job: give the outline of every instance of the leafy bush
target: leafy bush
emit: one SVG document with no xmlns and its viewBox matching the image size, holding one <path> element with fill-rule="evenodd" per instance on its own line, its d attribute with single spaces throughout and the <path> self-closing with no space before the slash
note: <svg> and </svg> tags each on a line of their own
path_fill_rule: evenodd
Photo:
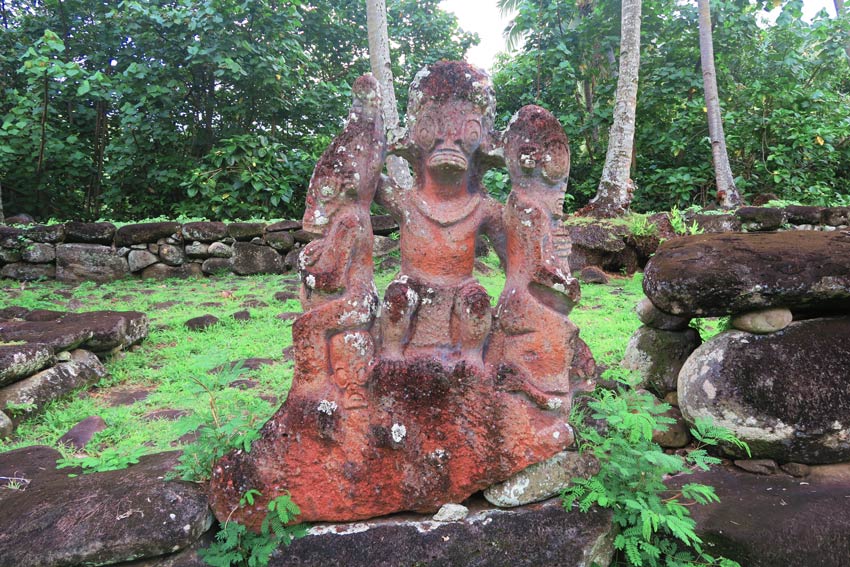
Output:
<svg viewBox="0 0 850 567">
<path fill-rule="evenodd" d="M 564 506 L 569 509 L 575 503 L 582 512 L 595 505 L 612 510 L 614 523 L 620 530 L 614 541 L 615 548 L 623 553 L 628 565 L 655 567 L 689 567 L 697 565 L 737 566 L 736 562 L 723 558 L 715 558 L 704 551 L 695 530 L 695 523 L 682 499 L 704 504 L 718 500 L 712 487 L 695 483 L 684 484 L 678 493 L 672 491 L 663 483 L 667 475 L 691 473 L 695 469 L 706 470 L 721 460 L 708 455 L 704 448 L 722 441 L 747 448 L 729 432 L 704 421 L 698 421 L 691 433 L 700 445 L 684 456 L 667 454 L 652 440 L 653 430 L 666 428 L 673 420 L 662 415 L 670 406 L 658 403 L 651 394 L 638 392 L 623 386 L 615 392 L 600 388 L 587 404 L 591 419 L 604 424 L 598 430 L 588 419 L 587 410 L 576 410 L 571 422 L 577 425 L 580 450 L 592 452 L 600 462 L 600 473 L 589 479 L 575 479 L 562 495 Z"/>
</svg>

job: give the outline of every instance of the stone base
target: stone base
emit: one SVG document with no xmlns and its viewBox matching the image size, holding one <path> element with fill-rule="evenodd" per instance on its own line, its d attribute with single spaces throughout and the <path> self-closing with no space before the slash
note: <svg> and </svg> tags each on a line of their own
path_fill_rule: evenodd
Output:
<svg viewBox="0 0 850 567">
<path fill-rule="evenodd" d="M 274 556 L 271 567 L 315 566 L 378 567 L 403 566 L 471 566 L 504 567 L 555 565 L 562 567 L 600 565 L 608 565 L 611 559 L 614 533 L 609 511 L 594 509 L 587 513 L 565 512 L 557 498 L 540 503 L 506 510 L 492 507 L 481 498 L 474 498 L 467 518 L 461 521 L 444 523 L 432 521 L 431 516 L 402 514 L 364 522 L 313 525 L 306 536 Z"/>
<path fill-rule="evenodd" d="M 703 506 L 694 506 L 689 509 L 697 523 L 697 533 L 704 542 L 704 548 L 714 556 L 722 555 L 748 567 L 847 567 L 850 563 L 850 464 L 814 466 L 806 478 L 796 478 L 782 474 L 766 476 L 744 472 L 731 467 L 674 478 L 670 484 L 674 486 L 696 482 L 714 486 L 721 502 Z"/>
</svg>

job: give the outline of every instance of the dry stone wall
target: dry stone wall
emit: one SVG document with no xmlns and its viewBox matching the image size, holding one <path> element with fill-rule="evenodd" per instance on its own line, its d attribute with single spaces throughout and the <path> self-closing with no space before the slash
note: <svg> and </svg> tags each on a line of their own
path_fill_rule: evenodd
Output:
<svg viewBox="0 0 850 567">
<path fill-rule="evenodd" d="M 282 221 L 277 223 L 169 222 L 140 223 L 117 227 L 111 223 L 92 223 L 70 222 L 64 224 L 17 227 L 0 225 L 0 278 L 28 281 L 43 279 L 54 279 L 71 283 L 86 281 L 106 282 L 131 277 L 162 279 L 173 277 L 197 277 L 223 272 L 245 275 L 265 273 L 282 273 L 293 269 L 302 246 L 314 239 L 313 235 L 302 230 L 299 221 Z M 388 218 L 372 217 L 374 234 L 385 235 L 397 231 L 397 225 Z"/>
</svg>

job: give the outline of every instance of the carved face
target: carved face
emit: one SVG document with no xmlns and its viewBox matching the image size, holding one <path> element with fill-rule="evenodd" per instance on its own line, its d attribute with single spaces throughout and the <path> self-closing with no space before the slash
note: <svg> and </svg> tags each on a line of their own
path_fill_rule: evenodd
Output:
<svg viewBox="0 0 850 567">
<path fill-rule="evenodd" d="M 335 334 L 330 341 L 330 354 L 333 371 L 332 379 L 335 385 L 343 391 L 343 408 L 348 409 L 364 408 L 367 404 L 366 400 L 364 386 L 367 380 L 374 353 L 374 346 L 370 335 L 362 331 Z"/>
<path fill-rule="evenodd" d="M 434 173 L 463 175 L 468 169 L 470 160 L 483 140 L 482 113 L 468 102 L 455 100 L 441 103 L 432 102 L 426 105 L 416 118 L 412 135 L 413 141 L 429 169 Z"/>
</svg>

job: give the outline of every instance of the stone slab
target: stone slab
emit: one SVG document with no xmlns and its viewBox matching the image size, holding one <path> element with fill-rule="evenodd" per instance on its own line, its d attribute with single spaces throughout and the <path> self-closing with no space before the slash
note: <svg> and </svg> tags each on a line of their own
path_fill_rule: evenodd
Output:
<svg viewBox="0 0 850 567">
<path fill-rule="evenodd" d="M 693 317 L 713 317 L 774 307 L 788 307 L 795 311 L 800 310 L 850 312 L 850 231 L 821 232 L 817 231 L 792 231 L 775 233 L 706 234 L 680 238 L 665 242 L 646 267 L 643 285 L 644 291 L 656 307 L 667 313 Z"/>
</svg>

